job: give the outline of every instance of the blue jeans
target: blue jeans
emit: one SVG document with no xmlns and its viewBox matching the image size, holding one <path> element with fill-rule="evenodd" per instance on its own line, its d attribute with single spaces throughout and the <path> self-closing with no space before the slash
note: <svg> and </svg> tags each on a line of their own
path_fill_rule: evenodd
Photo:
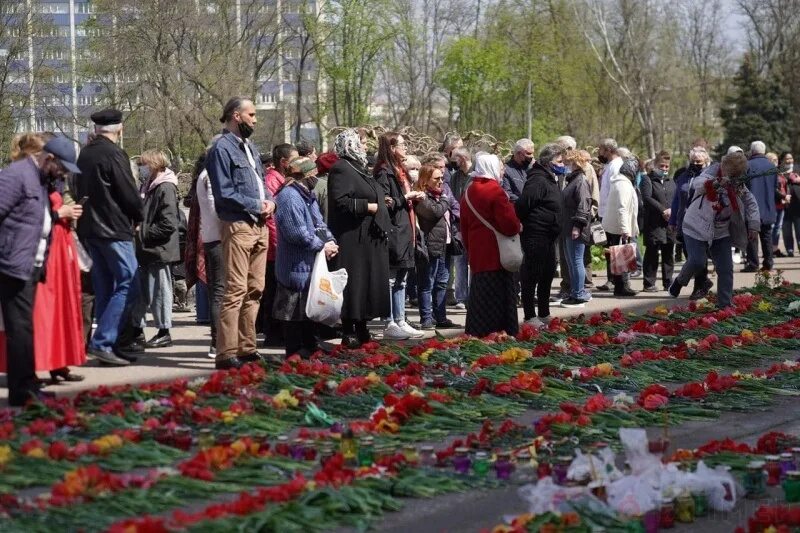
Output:
<svg viewBox="0 0 800 533">
<path fill-rule="evenodd" d="M 90 348 L 106 351 L 110 351 L 115 343 L 138 296 L 137 262 L 133 241 L 119 241 L 104 239 L 88 239 L 88 245 L 93 264 L 91 272 L 93 288 L 95 293 L 95 312 L 97 327 L 90 342 Z"/>
<path fill-rule="evenodd" d="M 446 320 L 446 293 L 449 276 L 449 257 L 431 257 L 427 263 L 418 266 L 418 286 L 421 320 L 423 324 L 432 320 L 438 323 Z"/>
<path fill-rule="evenodd" d="M 732 246 L 732 238 L 726 237 L 714 240 L 710 246 L 705 242 L 694 239 L 684 234 L 684 243 L 687 253 L 687 259 L 676 279 L 681 286 L 686 286 L 695 275 L 706 268 L 708 255 L 710 254 L 717 273 L 718 307 L 723 308 L 731 305 L 733 292 L 733 262 L 731 250 Z"/>
<path fill-rule="evenodd" d="M 584 263 L 584 259 L 585 243 L 580 239 L 572 239 L 570 235 L 563 239 L 565 255 L 570 282 L 570 298 L 587 301 L 591 298 L 591 294 L 584 286 L 586 273 Z"/>
<path fill-rule="evenodd" d="M 149 310 L 153 317 L 154 326 L 160 330 L 172 328 L 171 318 L 173 303 L 173 297 L 172 276 L 169 264 L 157 263 L 139 266 L 139 287 L 140 293 L 133 307 L 131 323 L 135 327 L 144 329 L 146 325 L 146 314 Z"/>
<path fill-rule="evenodd" d="M 777 218 L 775 223 L 772 228 L 772 242 L 773 248 L 777 249 L 779 245 L 779 242 L 784 219 L 785 215 L 785 209 L 780 209 L 782 210 L 777 210 Z"/>
<path fill-rule="evenodd" d="M 406 288 L 407 280 L 410 269 L 394 269 L 390 271 L 389 288 L 390 288 L 391 306 L 389 319 L 391 322 L 399 323 L 405 321 L 405 306 Z"/>
<path fill-rule="evenodd" d="M 457 303 L 464 303 L 467 301 L 469 292 L 469 272 L 468 257 L 465 252 L 464 254 L 454 257 L 455 273 L 455 298 Z"/>
</svg>

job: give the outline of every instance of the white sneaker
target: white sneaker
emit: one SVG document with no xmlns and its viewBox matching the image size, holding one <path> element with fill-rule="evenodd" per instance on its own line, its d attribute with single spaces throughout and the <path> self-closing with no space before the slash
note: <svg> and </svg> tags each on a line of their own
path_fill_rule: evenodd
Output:
<svg viewBox="0 0 800 533">
<path fill-rule="evenodd" d="M 384 340 L 406 340 L 412 336 L 406 332 L 397 324 L 391 321 L 384 330 L 383 335 Z"/>
<path fill-rule="evenodd" d="M 535 317 L 526 321 L 524 323 L 532 326 L 537 329 L 541 329 L 545 327 L 546 325 L 542 320 L 537 317 Z"/>
<path fill-rule="evenodd" d="M 465 303 L 461 302 L 459 302 L 455 305 L 455 309 L 460 310 L 465 310 L 466 308 L 466 307 Z"/>
<path fill-rule="evenodd" d="M 211 346 L 208 351 L 207 356 L 210 359 L 215 359 L 216 357 L 216 350 L 215 346 Z"/>
<path fill-rule="evenodd" d="M 409 324 L 405 321 L 402 321 L 396 324 L 400 329 L 402 331 L 407 334 L 411 338 L 423 338 L 425 334 L 423 331 L 415 329 Z"/>
<path fill-rule="evenodd" d="M 732 256 L 734 265 L 735 264 L 741 264 L 742 262 L 742 257 L 740 252 L 736 251 L 734 251 Z"/>
</svg>

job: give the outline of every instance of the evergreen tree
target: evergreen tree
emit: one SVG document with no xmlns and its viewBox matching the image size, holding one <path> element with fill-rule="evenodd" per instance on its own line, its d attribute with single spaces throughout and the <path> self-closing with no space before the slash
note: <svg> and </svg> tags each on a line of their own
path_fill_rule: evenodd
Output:
<svg viewBox="0 0 800 533">
<path fill-rule="evenodd" d="M 752 141 L 761 140 L 766 144 L 768 150 L 778 152 L 790 147 L 789 98 L 779 73 L 772 71 L 765 77 L 759 76 L 749 54 L 744 57 L 743 63 L 733 81 L 733 92 L 727 99 L 720 112 L 725 132 L 724 141 L 716 150 L 723 155 L 729 146 L 736 145 L 746 150 Z"/>
</svg>

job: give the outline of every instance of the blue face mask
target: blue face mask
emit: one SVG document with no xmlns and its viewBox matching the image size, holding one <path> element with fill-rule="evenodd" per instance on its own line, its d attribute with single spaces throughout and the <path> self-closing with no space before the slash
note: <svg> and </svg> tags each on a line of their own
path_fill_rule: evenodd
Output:
<svg viewBox="0 0 800 533">
<path fill-rule="evenodd" d="M 145 182 L 149 180 L 151 176 L 151 171 L 149 167 L 142 165 L 138 166 L 140 181 Z"/>
<path fill-rule="evenodd" d="M 660 169 L 656 169 L 655 171 L 654 169 L 654 174 L 659 177 L 662 178 L 666 177 L 666 176 L 668 172 Z"/>
<path fill-rule="evenodd" d="M 566 166 L 562 164 L 555 164 L 551 163 L 550 165 L 552 170 L 555 175 L 560 176 L 566 174 Z"/>
</svg>

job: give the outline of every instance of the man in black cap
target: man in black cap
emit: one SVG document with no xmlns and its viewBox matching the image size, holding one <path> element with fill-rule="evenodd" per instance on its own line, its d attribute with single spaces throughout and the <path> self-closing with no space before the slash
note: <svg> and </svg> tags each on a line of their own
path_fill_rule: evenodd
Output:
<svg viewBox="0 0 800 533">
<path fill-rule="evenodd" d="M 54 220 L 61 218 L 73 220 L 81 216 L 81 205 L 64 205 L 56 212 L 51 212 L 48 190 L 54 181 L 64 179 L 68 172 L 79 173 L 73 143 L 64 137 L 54 137 L 45 144 L 43 151 L 15 162 L 0 172 L 0 230 L 3 244 L 0 248 L 0 304 L 4 321 L 7 350 L 7 380 L 9 391 L 9 405 L 22 406 L 31 398 L 43 398 L 55 396 L 41 390 L 35 372 L 33 314 L 36 288 L 42 277 L 48 253 L 50 232 Z"/>
<path fill-rule="evenodd" d="M 88 353 L 107 365 L 124 366 L 136 360 L 129 345 L 121 346 L 117 339 L 127 322 L 128 313 L 137 296 L 134 278 L 138 267 L 133 240 L 135 228 L 143 221 L 143 206 L 131 169 L 128 155 L 117 145 L 122 133 L 122 113 L 115 109 L 106 109 L 95 113 L 90 117 L 95 124 L 96 137 L 83 148 L 77 163 L 82 172 L 77 182 L 77 197 L 88 197 L 83 215 L 78 225 L 78 234 L 87 245 L 93 261 L 92 282 L 95 293 L 95 311 L 97 327 L 89 344 Z"/>
</svg>

